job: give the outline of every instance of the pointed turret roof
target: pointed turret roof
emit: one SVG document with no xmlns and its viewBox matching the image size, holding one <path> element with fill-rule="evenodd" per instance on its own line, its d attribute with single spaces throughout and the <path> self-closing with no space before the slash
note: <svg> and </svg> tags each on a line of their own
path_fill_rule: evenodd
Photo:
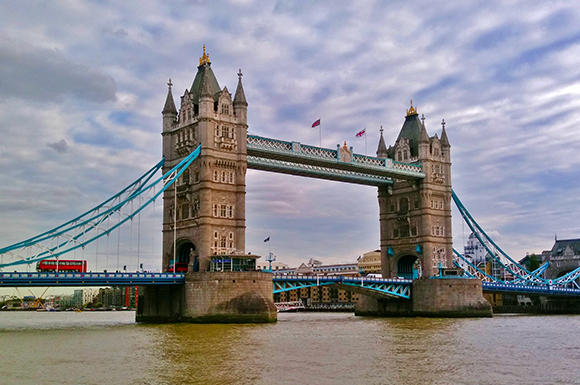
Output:
<svg viewBox="0 0 580 385">
<path fill-rule="evenodd" d="M 211 79 L 210 81 L 209 71 L 205 70 L 203 74 L 202 81 L 200 87 L 200 92 L 199 96 L 200 98 L 205 96 L 210 97 L 214 96 L 215 94 L 214 100 L 216 100 L 220 92 L 219 87 L 217 93 L 213 92 L 211 85 Z"/>
<path fill-rule="evenodd" d="M 442 128 L 441 141 L 441 145 L 444 147 L 450 147 L 450 144 L 446 133 L 445 126 L 446 123 L 445 122 L 443 118 L 442 123 Z"/>
<path fill-rule="evenodd" d="M 414 157 L 418 156 L 418 145 L 421 135 L 422 129 L 426 131 L 422 123 L 419 118 L 416 107 L 413 107 L 412 100 L 411 101 L 411 105 L 407 112 L 405 120 L 396 141 L 397 142 L 402 139 L 408 139 L 411 151 L 411 156 Z M 394 158 L 394 146 L 389 154 L 389 157 Z"/>
<path fill-rule="evenodd" d="M 246 99 L 241 79 L 243 75 L 240 68 L 238 73 L 238 77 L 239 79 L 234 99 L 234 105 L 240 105 L 247 106 L 248 104 L 246 100 Z"/>
<path fill-rule="evenodd" d="M 221 91 L 221 88 L 211 68 L 211 64 L 208 60 L 198 67 L 198 71 L 190 89 L 191 96 L 194 103 L 198 103 L 200 97 L 202 92 L 203 80 L 207 75 L 207 85 L 209 92 L 216 101 Z"/>
<path fill-rule="evenodd" d="M 177 112 L 172 94 L 171 88 L 172 86 L 171 79 L 169 79 L 168 86 L 168 94 L 166 100 L 165 105 L 162 111 L 163 114 L 173 114 L 177 115 Z"/>
<path fill-rule="evenodd" d="M 382 125 L 380 131 L 380 136 L 378 148 L 376 153 L 378 158 L 385 159 L 388 155 L 388 151 L 386 147 L 383 135 L 383 130 Z"/>
<path fill-rule="evenodd" d="M 429 143 L 430 141 L 428 134 L 425 127 L 424 123 L 421 124 L 421 125 L 419 137 L 419 142 L 425 143 Z"/>
</svg>

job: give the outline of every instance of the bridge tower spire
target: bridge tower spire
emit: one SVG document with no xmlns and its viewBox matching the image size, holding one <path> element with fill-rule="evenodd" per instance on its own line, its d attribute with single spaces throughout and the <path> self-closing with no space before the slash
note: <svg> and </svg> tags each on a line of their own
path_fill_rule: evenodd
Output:
<svg viewBox="0 0 580 385">
<path fill-rule="evenodd" d="M 163 154 L 165 158 L 164 173 L 193 151 L 200 144 L 202 152 L 175 184 L 164 193 L 163 248 L 163 271 L 170 270 L 174 260 L 182 270 L 187 263 L 189 271 L 208 271 L 212 255 L 239 254 L 245 253 L 245 177 L 247 166 L 246 144 L 247 140 L 247 104 L 241 83 L 240 71 L 235 102 L 226 87 L 221 89 L 212 69 L 205 47 L 192 86 L 184 91 L 179 112 L 172 106 L 171 84 L 163 115 Z"/>
<path fill-rule="evenodd" d="M 404 277 L 409 278 L 428 277 L 439 274 L 439 268 L 452 268 L 451 198 L 450 147 L 444 127 L 440 140 L 436 134 L 429 138 L 424 120 L 419 118 L 416 106 L 410 105 L 395 145 L 388 148 L 388 157 L 395 161 L 406 163 L 420 164 L 426 176 L 423 180 L 413 181 L 395 180 L 392 186 L 379 187 L 380 225 L 382 273 L 386 277 Z"/>
</svg>

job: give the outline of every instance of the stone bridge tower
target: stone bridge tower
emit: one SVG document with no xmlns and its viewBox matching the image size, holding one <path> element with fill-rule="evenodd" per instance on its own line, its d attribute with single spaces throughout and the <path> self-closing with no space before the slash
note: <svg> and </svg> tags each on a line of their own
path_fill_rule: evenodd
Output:
<svg viewBox="0 0 580 385">
<path fill-rule="evenodd" d="M 227 88 L 221 89 L 212 69 L 205 47 L 191 88 L 184 91 L 179 112 L 175 107 L 170 80 L 168 93 L 163 112 L 163 155 L 165 159 L 164 172 L 169 170 L 201 144 L 201 155 L 185 170 L 178 182 L 164 192 L 163 237 L 163 271 L 167 271 L 175 258 L 181 268 L 187 263 L 189 271 L 207 271 L 212 255 L 245 253 L 245 177 L 247 166 L 247 104 L 239 71 L 236 94 L 233 99 Z"/>
<path fill-rule="evenodd" d="M 415 181 L 395 180 L 392 186 L 379 188 L 378 196 L 380 209 L 380 228 L 382 273 L 384 277 L 404 277 L 409 278 L 428 277 L 439 274 L 438 267 L 453 267 L 451 207 L 452 194 L 450 166 L 450 145 L 446 134 L 444 120 L 440 139 L 436 133 L 432 138 L 428 135 L 423 119 L 419 119 L 417 111 L 412 102 L 395 144 L 387 149 L 383 138 L 382 131 L 377 152 L 379 158 L 390 158 L 394 161 L 421 165 L 426 176 L 423 180 Z"/>
</svg>

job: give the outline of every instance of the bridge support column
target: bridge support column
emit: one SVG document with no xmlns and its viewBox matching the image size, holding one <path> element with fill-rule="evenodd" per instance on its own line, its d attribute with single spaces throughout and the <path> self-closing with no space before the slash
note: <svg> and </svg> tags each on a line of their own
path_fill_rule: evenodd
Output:
<svg viewBox="0 0 580 385">
<path fill-rule="evenodd" d="M 390 317 L 412 317 L 416 316 L 429 317 L 443 317 L 447 318 L 462 317 L 492 317 L 492 306 L 483 296 L 481 280 L 454 278 L 452 279 L 421 279 L 413 281 L 411 300 L 387 299 L 380 299 L 363 296 L 356 305 L 355 314 L 363 316 L 368 315 Z"/>
<path fill-rule="evenodd" d="M 272 274 L 260 272 L 202 272 L 187 274 L 185 285 L 166 288 L 153 286 L 145 288 L 143 297 L 139 297 L 139 306 L 136 317 L 137 322 L 165 323 L 170 322 L 215 323 L 261 323 L 277 321 L 277 311 L 273 301 L 272 286 Z"/>
</svg>

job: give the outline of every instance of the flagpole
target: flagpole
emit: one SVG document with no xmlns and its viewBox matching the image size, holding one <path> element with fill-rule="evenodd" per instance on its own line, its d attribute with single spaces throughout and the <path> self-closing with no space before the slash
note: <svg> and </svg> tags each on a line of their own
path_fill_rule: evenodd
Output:
<svg viewBox="0 0 580 385">
<path fill-rule="evenodd" d="M 365 157 L 367 157 L 367 141 L 366 130 L 366 126 L 365 129 L 365 135 L 364 133 L 365 139 Z"/>
<path fill-rule="evenodd" d="M 319 146 L 321 149 L 321 124 L 319 124 Z"/>
</svg>

